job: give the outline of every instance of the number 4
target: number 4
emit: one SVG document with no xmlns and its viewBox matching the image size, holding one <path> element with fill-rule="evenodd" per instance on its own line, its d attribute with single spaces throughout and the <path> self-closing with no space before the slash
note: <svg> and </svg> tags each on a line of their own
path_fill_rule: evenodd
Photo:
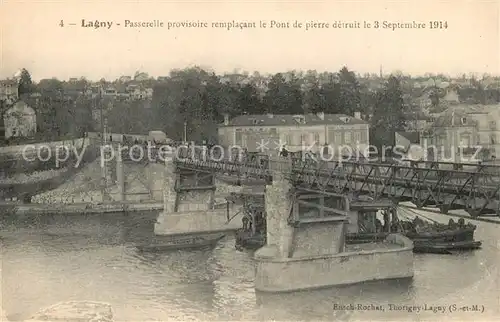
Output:
<svg viewBox="0 0 500 322">
<path fill-rule="evenodd" d="M 62 19 L 59 24 L 61 26 L 59 27 L 64 27 L 64 24 Z"/>
</svg>

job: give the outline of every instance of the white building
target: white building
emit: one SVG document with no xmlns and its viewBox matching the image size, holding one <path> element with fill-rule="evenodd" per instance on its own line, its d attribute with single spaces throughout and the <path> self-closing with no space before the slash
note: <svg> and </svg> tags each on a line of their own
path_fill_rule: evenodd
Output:
<svg viewBox="0 0 500 322">
<path fill-rule="evenodd" d="M 5 112 L 4 116 L 5 138 L 7 139 L 11 137 L 29 137 L 33 136 L 36 132 L 36 115 L 35 110 L 22 101 L 17 101 L 14 105 Z"/>
</svg>

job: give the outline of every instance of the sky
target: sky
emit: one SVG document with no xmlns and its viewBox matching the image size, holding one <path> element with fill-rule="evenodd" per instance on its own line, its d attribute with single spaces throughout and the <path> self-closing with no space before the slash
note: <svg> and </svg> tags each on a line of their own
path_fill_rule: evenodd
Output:
<svg viewBox="0 0 500 322">
<path fill-rule="evenodd" d="M 210 68 L 218 73 L 230 72 L 236 69 L 252 72 L 271 73 L 295 70 L 337 71 L 344 65 L 359 73 L 379 73 L 381 65 L 384 73 L 399 71 L 413 75 L 429 73 L 455 75 L 474 73 L 500 75 L 500 1 L 426 0 L 389 1 L 385 0 L 305 2 L 295 1 L 154 1 L 92 0 L 16 1 L 2 0 L 0 12 L 1 39 L 0 78 L 10 77 L 21 68 L 26 68 L 35 80 L 54 77 L 61 79 L 76 77 L 115 79 L 122 75 L 133 75 L 138 69 L 156 77 L 168 75 L 170 70 L 195 65 Z M 124 20 L 137 21 L 161 20 L 165 24 L 176 21 L 203 21 L 208 23 L 226 21 L 267 22 L 268 28 L 242 29 L 200 28 L 124 28 Z M 371 29 L 341 29 L 327 28 L 308 30 L 293 27 L 294 20 L 303 23 L 312 22 L 331 23 L 336 21 L 370 23 Z M 374 22 L 424 22 L 426 29 L 373 29 Z M 97 29 L 80 27 L 83 19 L 115 22 L 111 29 L 101 28 Z M 430 21 L 447 22 L 448 29 L 429 29 Z M 269 28 L 271 20 L 290 23 L 290 28 Z M 58 26 L 62 19 L 65 27 Z"/>
</svg>

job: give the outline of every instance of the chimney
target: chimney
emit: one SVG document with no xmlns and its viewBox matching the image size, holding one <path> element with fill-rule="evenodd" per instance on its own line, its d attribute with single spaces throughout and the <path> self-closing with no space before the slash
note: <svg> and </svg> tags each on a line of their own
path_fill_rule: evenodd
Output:
<svg viewBox="0 0 500 322">
<path fill-rule="evenodd" d="M 224 114 L 224 124 L 225 126 L 229 125 L 229 116 L 228 114 Z"/>
<path fill-rule="evenodd" d="M 322 120 L 324 120 L 324 115 L 325 117 L 324 112 L 318 112 L 317 115 L 317 117 L 321 119 Z"/>
<path fill-rule="evenodd" d="M 361 116 L 361 112 L 354 112 L 354 118 L 358 119 L 362 119 Z"/>
</svg>

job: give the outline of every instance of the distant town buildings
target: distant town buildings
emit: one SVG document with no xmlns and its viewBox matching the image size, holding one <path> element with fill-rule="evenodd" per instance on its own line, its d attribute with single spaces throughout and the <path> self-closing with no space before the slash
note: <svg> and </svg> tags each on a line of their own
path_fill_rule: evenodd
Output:
<svg viewBox="0 0 500 322">
<path fill-rule="evenodd" d="M 498 124 L 500 119 L 500 104 L 492 105 L 479 105 L 457 104 L 447 108 L 444 112 L 434 115 L 434 120 L 428 123 L 427 127 L 420 134 L 420 144 L 436 147 L 439 153 L 434 155 L 433 158 L 438 161 L 452 161 L 457 160 L 462 157 L 468 158 L 473 157 L 477 150 L 482 150 L 474 157 L 483 159 L 500 158 L 500 124 Z"/>
<path fill-rule="evenodd" d="M 15 102 L 18 98 L 19 97 L 18 88 L 18 81 L 13 79 L 9 79 L 5 80 L 0 80 L 0 101 L 5 101 L 3 102 L 11 103 Z"/>
</svg>

